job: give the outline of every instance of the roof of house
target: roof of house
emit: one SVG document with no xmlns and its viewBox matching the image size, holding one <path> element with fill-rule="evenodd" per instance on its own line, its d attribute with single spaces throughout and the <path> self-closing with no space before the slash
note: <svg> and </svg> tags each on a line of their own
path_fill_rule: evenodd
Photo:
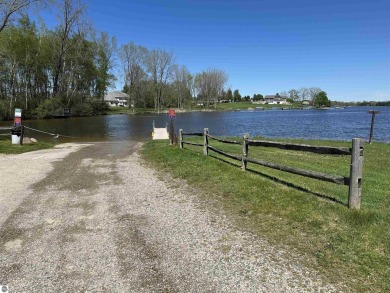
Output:
<svg viewBox="0 0 390 293">
<path fill-rule="evenodd" d="M 263 98 L 266 99 L 287 99 L 287 97 L 285 96 L 281 96 L 277 94 L 278 95 L 267 95 Z"/>
<path fill-rule="evenodd" d="M 126 100 L 130 97 L 125 93 L 117 91 L 107 93 L 104 97 L 104 101 L 111 102 L 117 102 L 119 100 Z"/>
</svg>

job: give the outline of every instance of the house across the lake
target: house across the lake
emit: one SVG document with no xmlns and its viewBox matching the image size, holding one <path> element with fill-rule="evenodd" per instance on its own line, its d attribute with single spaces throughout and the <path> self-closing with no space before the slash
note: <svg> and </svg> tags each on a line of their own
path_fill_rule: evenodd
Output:
<svg viewBox="0 0 390 293">
<path fill-rule="evenodd" d="M 278 93 L 275 95 L 266 95 L 264 98 L 265 103 L 268 104 L 288 104 L 287 99 L 288 98 L 284 96 L 280 96 Z"/>
<path fill-rule="evenodd" d="M 287 101 L 287 97 L 285 96 L 281 96 L 277 93 L 276 95 L 266 95 L 263 100 L 254 101 L 251 103 L 258 104 L 275 104 L 273 105 L 280 104 L 291 104 Z"/>
<path fill-rule="evenodd" d="M 129 96 L 125 93 L 117 91 L 114 91 L 109 93 L 104 96 L 104 101 L 110 106 L 128 107 L 128 104 Z"/>
</svg>

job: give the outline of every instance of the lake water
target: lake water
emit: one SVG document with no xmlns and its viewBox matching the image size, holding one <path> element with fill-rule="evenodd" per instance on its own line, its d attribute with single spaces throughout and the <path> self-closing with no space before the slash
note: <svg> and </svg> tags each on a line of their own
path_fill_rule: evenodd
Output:
<svg viewBox="0 0 390 293">
<path fill-rule="evenodd" d="M 180 127 L 186 132 L 202 132 L 204 128 L 209 128 L 210 134 L 218 136 L 240 136 L 247 132 L 251 136 L 262 136 L 268 138 L 295 138 L 316 139 L 349 140 L 355 137 L 368 138 L 370 129 L 371 115 L 367 111 L 371 109 L 380 110 L 380 114 L 375 117 L 374 141 L 390 142 L 390 107 L 351 107 L 344 109 L 316 110 L 264 110 L 225 112 L 200 112 L 178 113 L 174 123 L 176 133 Z M 70 138 L 60 136 L 60 141 L 70 141 L 133 140 L 144 141 L 150 139 L 153 121 L 157 127 L 163 127 L 169 122 L 166 114 L 145 114 L 143 115 L 113 115 L 90 117 L 46 120 L 27 120 L 23 122 L 26 126 L 44 131 L 74 137 Z M 34 132 L 27 130 L 25 135 L 41 139 L 50 139 L 49 135 Z M 9 122 L 0 122 L 1 126 L 9 125 Z"/>
</svg>

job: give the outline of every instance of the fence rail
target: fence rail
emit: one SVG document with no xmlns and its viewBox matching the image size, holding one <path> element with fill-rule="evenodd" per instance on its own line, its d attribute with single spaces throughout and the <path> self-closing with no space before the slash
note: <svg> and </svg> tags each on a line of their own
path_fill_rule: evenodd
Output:
<svg viewBox="0 0 390 293">
<path fill-rule="evenodd" d="M 208 137 L 212 139 L 223 143 L 232 144 L 239 144 L 240 146 L 241 142 L 228 140 L 227 140 L 215 137 L 209 134 Z"/>
<path fill-rule="evenodd" d="M 226 157 L 243 162 L 241 169 L 246 170 L 248 162 L 251 163 L 286 172 L 336 184 L 349 186 L 348 203 L 349 208 L 354 209 L 360 209 L 362 176 L 364 141 L 359 138 L 352 139 L 352 148 L 305 145 L 307 144 L 298 144 L 259 140 L 250 140 L 248 134 L 244 134 L 241 142 L 223 139 L 215 137 L 209 134 L 206 127 L 203 133 L 185 133 L 181 128 L 179 137 L 180 141 L 180 148 L 184 148 L 184 144 L 199 146 L 203 146 L 203 153 L 208 156 L 208 151 L 211 150 Z M 351 155 L 350 173 L 349 177 L 347 177 L 302 169 L 248 157 L 249 151 L 249 146 L 256 147 L 260 146 L 265 147 L 270 147 L 289 150 L 310 152 L 319 154 L 338 155 Z M 242 152 L 241 156 L 230 154 L 209 144 L 209 139 L 215 140 L 222 143 L 242 145 Z M 185 136 L 204 136 L 204 144 L 202 144 L 183 140 Z"/>
<path fill-rule="evenodd" d="M 349 148 L 335 147 L 320 146 L 316 146 L 301 144 L 295 144 L 278 142 L 259 140 L 248 140 L 248 145 L 255 146 L 272 147 L 281 149 L 301 151 L 311 152 L 321 154 L 328 154 L 349 155 L 351 154 L 351 150 Z"/>
</svg>

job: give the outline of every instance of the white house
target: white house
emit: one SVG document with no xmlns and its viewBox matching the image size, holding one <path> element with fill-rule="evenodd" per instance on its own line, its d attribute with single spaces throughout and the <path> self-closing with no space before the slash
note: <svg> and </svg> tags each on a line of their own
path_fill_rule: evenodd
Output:
<svg viewBox="0 0 390 293">
<path fill-rule="evenodd" d="M 114 91 L 109 93 L 104 96 L 104 101 L 110 106 L 128 107 L 128 104 L 129 96 L 125 93 L 117 91 Z"/>
<path fill-rule="evenodd" d="M 287 101 L 287 97 L 285 96 L 281 96 L 277 93 L 276 95 L 266 95 L 263 100 L 255 101 L 251 102 L 255 104 L 272 104 L 276 105 L 277 104 L 291 104 Z"/>
<path fill-rule="evenodd" d="M 264 98 L 265 103 L 268 104 L 290 104 L 287 101 L 287 97 L 283 96 L 281 96 L 277 93 L 276 95 L 266 95 Z"/>
</svg>

